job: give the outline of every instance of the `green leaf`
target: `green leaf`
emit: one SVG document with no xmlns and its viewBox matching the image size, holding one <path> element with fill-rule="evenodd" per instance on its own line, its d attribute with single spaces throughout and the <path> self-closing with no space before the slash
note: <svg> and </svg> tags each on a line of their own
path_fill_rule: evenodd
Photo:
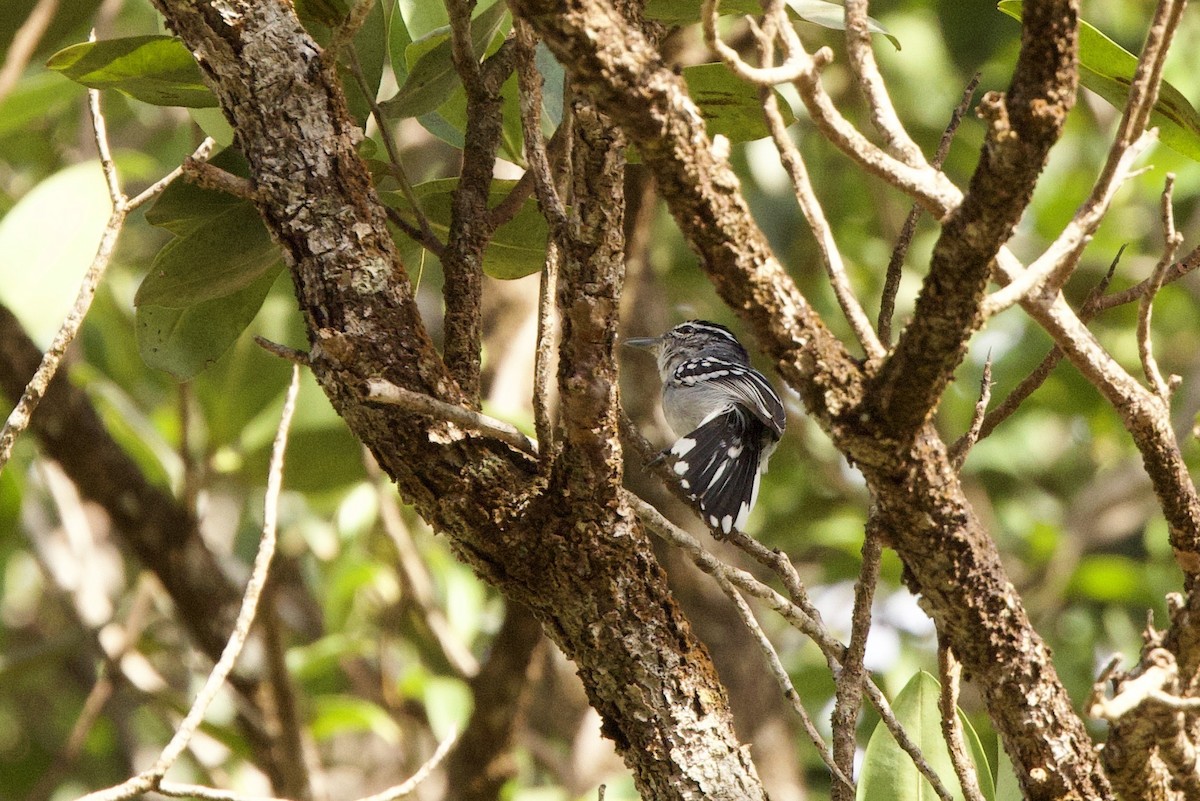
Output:
<svg viewBox="0 0 1200 801">
<path fill-rule="evenodd" d="M 410 48 L 429 48 L 412 66 L 404 83 L 394 97 L 380 104 L 388 116 L 404 118 L 420 116 L 436 110 L 460 81 L 453 64 L 450 36 L 447 31 L 421 42 L 414 42 Z M 500 30 L 508 12 L 505 3 L 496 3 L 471 20 L 472 48 L 477 57 L 481 57 Z"/>
<path fill-rule="evenodd" d="M 484 254 L 483 263 L 484 272 L 493 278 L 512 279 L 538 272 L 543 266 L 548 228 L 533 199 L 527 199 L 513 219 L 498 229 Z M 451 217 L 452 194 L 458 183 L 458 179 L 452 178 L 428 182 L 414 187 L 414 192 L 433 229 L 445 238 L 448 233 Z M 415 221 L 411 207 L 400 192 L 385 192 L 380 194 L 385 203 L 396 208 L 411 221 Z M 516 181 L 506 180 L 494 180 L 489 190 L 489 205 L 494 206 L 510 192 Z"/>
<path fill-rule="evenodd" d="M 384 709 L 370 701 L 351 696 L 335 695 L 318 695 L 311 699 L 314 713 L 310 727 L 311 734 L 318 741 L 323 741 L 342 734 L 358 732 L 370 732 L 380 737 L 388 744 L 394 746 L 402 742 L 402 733 L 399 726 Z"/>
<path fill-rule="evenodd" d="M 282 262 L 276 262 L 274 268 L 265 271 L 255 282 L 232 294 L 215 298 L 183 308 L 142 305 L 137 308 L 136 326 L 139 351 L 148 366 L 168 372 L 181 381 L 192 378 L 214 363 L 233 343 L 255 317 L 276 277 L 282 269 Z"/>
<path fill-rule="evenodd" d="M 279 262 L 280 254 L 252 204 L 240 201 L 214 217 L 209 218 L 186 234 L 167 243 L 156 256 L 135 297 L 135 305 L 149 305 L 180 309 L 233 294 L 254 283 Z"/>
<path fill-rule="evenodd" d="M 936 796 L 930 784 L 917 770 L 908 754 L 897 745 L 891 734 L 881 722 L 876 727 L 866 748 L 856 796 L 859 801 L 886 799 L 890 801 L 933 801 Z M 939 685 L 936 678 L 921 670 L 911 679 L 893 702 L 893 710 L 902 727 L 921 750 L 927 762 L 955 797 L 961 800 L 962 796 L 942 734 L 938 707 Z"/>
<path fill-rule="evenodd" d="M 723 63 L 710 63 L 683 68 L 682 76 L 687 84 L 689 94 L 696 103 L 705 121 L 709 137 L 722 133 L 732 142 L 750 141 L 769 136 L 770 132 L 762 114 L 762 108 L 756 91 L 726 68 Z M 776 93 L 781 116 L 785 125 L 790 125 L 795 119 L 788 102 Z"/>
<path fill-rule="evenodd" d="M 78 99 L 77 89 L 50 71 L 28 75 L 20 80 L 0 103 L 0 137 L 19 131 L 29 136 L 28 126 L 32 122 L 56 117 L 59 111 Z"/>
<path fill-rule="evenodd" d="M 48 62 L 48 67 L 83 85 L 96 89 L 116 89 L 133 98 L 157 105 L 201 108 L 217 106 L 217 100 L 202 80 L 201 73 L 192 55 L 179 39 L 167 36 L 138 36 L 72 45 L 53 55 Z"/>
<path fill-rule="evenodd" d="M 844 9 L 842 5 L 824 0 L 786 0 L 789 17 L 837 30 L 844 30 Z M 676 25 L 699 23 L 701 3 L 692 0 L 647 0 L 645 13 L 647 17 Z M 721 15 L 762 16 L 762 6 L 759 0 L 722 0 L 718 10 Z M 868 31 L 885 36 L 897 50 L 902 49 L 899 40 L 885 29 L 883 25 L 873 18 L 868 17 Z"/>
<path fill-rule="evenodd" d="M 958 708 L 957 712 L 967 746 L 970 750 L 972 759 L 976 767 L 976 778 L 985 801 L 996 801 L 996 788 L 987 753 L 974 727 L 962 710 Z"/>
<path fill-rule="evenodd" d="M 1080 82 L 1086 87 L 1119 109 L 1124 109 L 1137 65 L 1138 58 L 1085 21 L 1081 20 L 1079 39 Z M 1183 94 L 1170 83 L 1163 81 L 1150 117 L 1150 125 L 1158 128 L 1161 142 L 1177 152 L 1196 161 L 1200 161 L 1200 115 Z M 1019 21 L 1022 14 L 1022 0 L 1001 0 L 997 7 L 1000 11 Z"/>
</svg>

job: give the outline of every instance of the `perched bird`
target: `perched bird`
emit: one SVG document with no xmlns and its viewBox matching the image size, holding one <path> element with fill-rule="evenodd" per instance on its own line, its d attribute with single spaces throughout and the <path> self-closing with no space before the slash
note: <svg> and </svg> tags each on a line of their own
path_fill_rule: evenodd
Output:
<svg viewBox="0 0 1200 801">
<path fill-rule="evenodd" d="M 785 412 L 782 401 L 764 375 L 750 366 L 748 353 L 728 328 L 711 322 L 694 320 L 679 324 L 660 337 L 628 339 L 626 345 L 651 351 L 656 357 L 663 386 L 662 405 L 667 422 L 680 438 L 668 449 L 681 484 L 711 527 L 727 534 L 733 529 L 742 529 L 756 501 L 762 473 L 785 428 Z"/>
</svg>

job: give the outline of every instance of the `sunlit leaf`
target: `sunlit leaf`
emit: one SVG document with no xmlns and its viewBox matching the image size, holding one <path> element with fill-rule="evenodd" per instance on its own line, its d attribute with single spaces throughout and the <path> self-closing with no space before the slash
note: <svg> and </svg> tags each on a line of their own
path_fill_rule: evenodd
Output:
<svg viewBox="0 0 1200 801">
<path fill-rule="evenodd" d="M 218 101 L 202 80 L 201 73 L 192 55 L 179 39 L 167 36 L 138 36 L 72 45 L 60 51 L 49 59 L 48 67 L 83 85 L 97 89 L 116 89 L 136 99 L 157 105 L 195 107 L 215 107 Z"/>
<path fill-rule="evenodd" d="M 362 732 L 368 732 L 380 737 L 390 745 L 397 745 L 404 739 L 399 724 L 382 708 L 369 700 L 343 695 L 318 695 L 308 700 L 312 707 L 313 713 L 310 725 L 311 734 L 319 742 L 344 734 Z"/>
<path fill-rule="evenodd" d="M 44 180 L 23 196 L 0 222 L 0 299 L 13 310 L 34 339 L 44 346 L 48 344 L 74 301 L 82 276 L 92 260 L 111 211 L 111 204 L 99 162 L 89 161 L 66 168 Z"/>
<path fill-rule="evenodd" d="M 874 801 L 879 798 L 894 801 L 932 801 L 937 798 L 932 787 L 916 768 L 911 758 L 895 741 L 892 735 L 883 724 L 879 723 L 868 742 L 857 787 L 857 801 Z M 893 710 L 899 723 L 922 752 L 927 762 L 955 798 L 961 799 L 962 795 L 942 733 L 938 706 L 939 684 L 930 674 L 920 670 L 906 685 L 893 702 Z M 991 787 L 990 779 L 980 785 Z"/>
<path fill-rule="evenodd" d="M 503 279 L 519 278 L 539 271 L 544 263 L 548 228 L 532 198 L 526 200 L 514 218 L 498 229 L 484 254 L 483 269 L 491 277 Z M 448 233 L 451 219 L 452 194 L 459 180 L 451 178 L 429 182 L 414 187 L 414 191 L 434 231 L 444 239 Z M 507 196 L 516 182 L 509 180 L 494 180 L 489 191 L 489 205 L 493 206 Z M 383 192 L 382 197 L 384 202 L 398 209 L 408 218 L 413 219 L 411 207 L 400 192 Z"/>
<path fill-rule="evenodd" d="M 426 51 L 412 66 L 403 84 L 395 96 L 380 105 L 390 117 L 413 117 L 432 112 L 440 106 L 459 81 L 453 62 L 450 35 L 446 32 L 423 42 L 414 42 L 410 47 L 427 47 L 433 41 L 438 42 Z M 482 56 L 493 39 L 501 31 L 507 12 L 507 5 L 497 2 L 471 21 L 472 48 L 477 57 Z"/>
<path fill-rule="evenodd" d="M 1139 59 L 1089 23 L 1079 20 L 1079 47 L 1080 81 L 1084 87 L 1094 92 L 1119 109 L 1124 109 Z M 1183 94 L 1169 82 L 1163 81 L 1151 115 L 1150 126 L 1158 127 L 1160 140 L 1175 151 L 1196 161 L 1200 161 L 1200 115 Z M 1001 0 L 997 9 L 1017 20 L 1021 20 L 1022 0 Z"/>
</svg>

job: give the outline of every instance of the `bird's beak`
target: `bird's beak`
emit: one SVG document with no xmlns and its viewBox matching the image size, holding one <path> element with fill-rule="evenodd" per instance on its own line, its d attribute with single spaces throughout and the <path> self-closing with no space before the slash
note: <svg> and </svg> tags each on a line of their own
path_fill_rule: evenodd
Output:
<svg viewBox="0 0 1200 801">
<path fill-rule="evenodd" d="M 637 338 L 632 338 L 624 340 L 623 344 L 628 347 L 656 352 L 662 341 L 662 337 L 641 337 Z"/>
</svg>

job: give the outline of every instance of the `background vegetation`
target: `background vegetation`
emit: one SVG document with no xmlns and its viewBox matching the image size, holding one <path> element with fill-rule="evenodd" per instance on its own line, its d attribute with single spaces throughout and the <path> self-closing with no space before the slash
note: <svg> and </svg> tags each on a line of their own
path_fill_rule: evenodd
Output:
<svg viewBox="0 0 1200 801">
<path fill-rule="evenodd" d="M 505 604 L 409 509 L 306 374 L 286 466 L 272 607 L 316 797 L 354 798 L 406 778 L 448 732 L 465 726 L 474 700 L 471 681 L 505 618 Z M 27 435 L 0 477 L 0 798 L 65 799 L 126 779 L 168 738 L 208 669 L 158 583 L 123 545 L 111 521 Z M 1148 614 L 1163 623 L 1166 595 L 1181 587 L 1164 522 L 1134 447 L 1114 411 L 1072 367 L 1063 364 L 1013 417 L 969 453 L 963 479 L 1078 708 L 1111 653 L 1136 662 Z M 239 586 L 258 543 L 267 460 L 289 373 L 288 364 L 254 344 L 253 334 L 299 349 L 307 344 L 290 279 L 274 248 L 217 240 L 191 242 L 182 255 L 204 262 L 234 248 L 254 254 L 255 290 L 266 298 L 245 331 L 222 353 L 197 353 L 154 331 L 134 299 L 157 256 L 178 232 L 155 226 L 154 207 L 134 214 L 69 360 L 70 376 L 147 479 L 199 514 L 204 541 Z M 81 87 L 44 64 L 95 27 L 99 40 L 163 33 L 162 19 L 146 0 L 62 3 L 14 82 L 0 85 L 0 300 L 44 348 L 70 305 L 110 211 Z M 749 527 L 752 536 L 789 554 L 829 626 L 845 640 L 869 501 L 863 482 L 789 393 L 789 425 Z M 981 92 L 1007 86 L 1019 44 L 1019 25 L 987 3 L 879 1 L 870 10 L 903 47 L 878 39 L 875 49 L 902 118 L 926 153 L 932 153 L 968 80 L 979 71 Z M 528 674 L 505 797 L 523 801 L 592 797 L 602 782 L 610 799 L 635 798 L 632 780 L 606 741 L 566 659 L 542 642 Z M 827 798 L 829 774 L 735 638 L 701 574 L 665 554 L 676 589 L 730 689 L 742 739 L 753 744 L 760 774 L 775 799 Z M 793 128 L 857 291 L 874 316 L 886 265 L 912 201 L 861 171 L 808 126 L 802 106 L 784 89 L 800 120 Z M 1163 249 L 1158 203 L 1165 173 L 1174 171 L 1177 226 L 1190 240 L 1197 223 L 1197 163 L 1159 144 L 1142 161 L 1148 168 L 1122 188 L 1066 293 L 1076 307 L 1126 246 L 1111 288 L 1121 290 L 1148 276 Z M 741 326 L 714 293 L 666 212 L 648 191 L 634 223 L 623 331 L 652 334 L 691 316 Z M 1024 259 L 1040 253 L 1087 197 L 1120 111 L 1083 91 L 1011 246 Z M 529 400 L 538 277 L 484 282 L 484 411 L 533 432 Z M 801 290 L 844 339 L 849 336 L 773 148 L 753 140 L 734 144 L 731 157 L 755 216 Z M 106 90 L 103 108 L 123 183 L 136 190 L 176 167 L 219 122 L 217 110 L 154 105 Z M 1019 310 L 1011 310 L 976 337 L 938 412 L 937 426 L 950 441 L 969 427 L 985 360 L 992 359 L 993 398 L 1003 399 L 1045 356 L 1051 340 Z M 866 664 L 889 697 L 938 660 L 932 624 L 901 582 L 901 562 L 886 548 Z M 1155 305 L 1154 344 L 1163 370 L 1183 376 L 1172 418 L 1190 468 L 1200 457 L 1191 429 L 1200 404 L 1200 286 L 1192 276 L 1164 287 Z M 260 795 L 274 792 L 237 723 L 237 699 L 222 695 L 174 776 Z M 388 99 L 406 79 L 405 47 L 446 21 L 425 2 L 400 0 L 394 8 L 375 7 L 356 40 L 368 80 Z M 462 110 L 437 105 L 437 115 L 395 121 L 395 135 L 413 185 L 456 176 L 460 152 L 445 142 Z M 795 631 L 765 623 L 809 712 L 826 728 L 834 687 L 821 652 Z M 623 401 L 648 436 L 663 443 L 669 436 L 652 412 L 658 389 L 648 365 L 625 355 Z M 1083 17 L 1137 53 L 1149 13 L 1140 3 L 1090 2 Z M 867 129 L 836 31 L 800 25 L 809 50 L 826 43 L 838 54 L 824 81 L 842 111 Z M 428 327 L 437 334 L 443 274 L 437 259 L 398 236 Z M 1090 325 L 1103 344 L 1136 373 L 1136 304 L 1105 311 Z M 917 228 L 898 298 L 897 324 L 909 316 L 939 229 L 926 218 Z M 978 158 L 984 126 L 968 113 L 946 160 L 946 173 L 964 185 Z M 1166 77 L 1187 97 L 1200 96 L 1200 55 L 1183 45 L 1167 63 Z M 712 61 L 695 25 L 673 34 L 668 48 L 682 65 Z M 6 58 L 34 0 L 13 0 L 0 18 L 0 59 Z M 961 702 L 996 766 L 996 738 L 968 684 Z M 373 123 L 363 153 L 382 162 L 385 147 Z M 1191 14 L 1176 35 L 1180 42 L 1198 41 L 1200 22 Z M 160 202 L 191 202 L 181 181 Z M 627 186 L 641 191 L 646 176 L 634 165 Z M 731 563 L 746 559 L 722 544 L 712 546 Z M 859 730 L 864 745 L 875 723 L 869 713 Z M 422 797 L 438 797 L 437 782 L 421 788 Z M 176 311 L 170 332 L 189 330 Z"/>
</svg>

